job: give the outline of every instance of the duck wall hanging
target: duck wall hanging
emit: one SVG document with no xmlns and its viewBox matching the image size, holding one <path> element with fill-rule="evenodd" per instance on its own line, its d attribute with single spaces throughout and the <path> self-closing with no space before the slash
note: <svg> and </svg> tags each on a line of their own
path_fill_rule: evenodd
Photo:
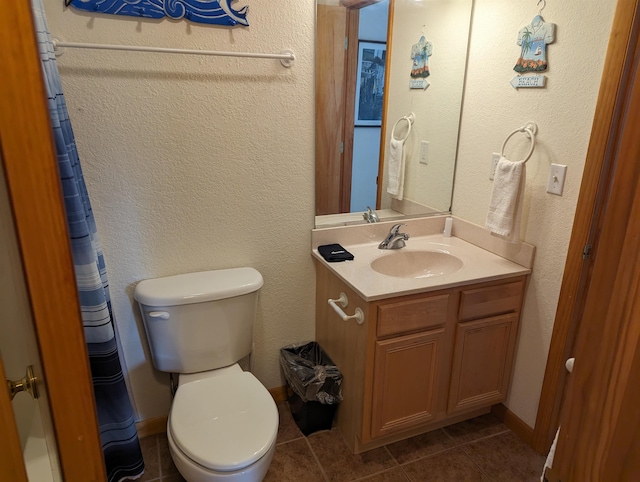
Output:
<svg viewBox="0 0 640 482">
<path fill-rule="evenodd" d="M 212 24 L 232 27 L 237 25 L 248 26 L 247 15 L 248 5 L 236 10 L 230 6 L 237 0 L 65 0 L 65 5 L 90 12 L 148 18 L 159 18 L 168 17 L 172 19 L 186 19 L 197 23 Z"/>
<path fill-rule="evenodd" d="M 555 41 L 555 34 L 556 24 L 545 22 L 541 14 L 542 10 L 546 7 L 546 0 L 539 0 L 538 5 L 544 1 L 544 5 L 530 23 L 521 29 L 518 34 L 517 44 L 521 47 L 520 55 L 513 69 L 519 74 L 544 72 L 548 70 L 547 49 L 547 45 Z M 543 87 L 546 79 L 544 75 L 534 75 L 532 76 L 518 76 L 512 79 L 511 83 L 515 88 L 524 87 Z"/>
</svg>

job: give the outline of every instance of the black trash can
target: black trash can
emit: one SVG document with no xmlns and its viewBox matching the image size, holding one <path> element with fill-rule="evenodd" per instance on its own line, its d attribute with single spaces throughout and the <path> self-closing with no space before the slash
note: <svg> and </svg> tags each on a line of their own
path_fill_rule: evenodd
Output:
<svg viewBox="0 0 640 482">
<path fill-rule="evenodd" d="M 342 398 L 341 390 L 342 374 L 317 342 L 311 342 L 299 345 L 292 345 L 281 348 L 281 354 L 280 361 L 284 374 L 292 393 L 288 398 L 291 412 L 294 420 L 304 435 L 308 435 L 319 430 L 327 430 L 331 428 L 336 409 Z"/>
</svg>

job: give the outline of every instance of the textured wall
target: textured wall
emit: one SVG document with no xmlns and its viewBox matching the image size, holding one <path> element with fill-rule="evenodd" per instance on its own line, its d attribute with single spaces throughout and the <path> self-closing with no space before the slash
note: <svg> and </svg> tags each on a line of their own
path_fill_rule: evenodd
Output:
<svg viewBox="0 0 640 482">
<path fill-rule="evenodd" d="M 201 270 L 251 265 L 260 271 L 266 281 L 260 295 L 258 320 L 255 326 L 255 374 L 268 388 L 282 385 L 278 366 L 279 346 L 314 337 L 314 272 L 309 250 L 314 216 L 313 51 L 315 3 L 311 1 L 249 2 L 250 27 L 231 29 L 210 27 L 182 21 L 139 21 L 133 18 L 87 14 L 73 9 L 64 9 L 62 0 L 45 0 L 51 33 L 67 41 L 146 45 L 195 49 L 276 52 L 289 47 L 298 57 L 292 69 L 282 68 L 280 61 L 97 51 L 67 50 L 59 60 L 62 79 L 107 262 L 113 304 L 139 418 L 144 419 L 168 414 L 170 400 L 166 374 L 153 372 L 137 306 L 131 301 L 135 284 L 142 279 Z"/>
<path fill-rule="evenodd" d="M 535 2 L 514 2 L 510 0 L 476 0 L 475 5 L 456 174 L 453 208 L 455 215 L 479 224 L 484 224 L 492 187 L 488 178 L 491 153 L 500 151 L 504 138 L 513 130 L 531 120 L 537 122 L 539 129 L 535 154 L 528 162 L 522 234 L 524 240 L 537 246 L 536 259 L 526 298 L 508 407 L 532 427 L 535 421 L 566 255 L 589 138 L 615 2 L 586 3 L 575 0 L 564 2 L 549 2 L 543 13 L 546 20 L 557 24 L 556 41 L 548 50 L 549 68 L 546 88 L 515 91 L 509 84 L 520 49 L 516 42 L 518 31 L 529 22 L 536 13 Z M 568 164 L 564 195 L 560 197 L 545 193 L 550 163 Z M 528 147 L 526 138 L 521 135 L 511 139 L 506 151 L 507 157 L 514 159 L 524 155 Z"/>
</svg>

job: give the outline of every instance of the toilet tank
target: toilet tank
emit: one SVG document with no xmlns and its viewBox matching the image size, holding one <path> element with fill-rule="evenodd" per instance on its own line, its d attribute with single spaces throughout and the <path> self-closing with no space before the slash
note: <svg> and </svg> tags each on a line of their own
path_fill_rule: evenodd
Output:
<svg viewBox="0 0 640 482">
<path fill-rule="evenodd" d="M 263 286 L 263 279 L 260 273 L 251 267 L 206 271 L 145 280 L 137 284 L 133 295 L 140 307 L 154 366 L 161 371 L 179 373 L 190 373 L 211 370 L 233 364 L 251 353 L 253 326 L 256 314 L 258 290 Z"/>
</svg>

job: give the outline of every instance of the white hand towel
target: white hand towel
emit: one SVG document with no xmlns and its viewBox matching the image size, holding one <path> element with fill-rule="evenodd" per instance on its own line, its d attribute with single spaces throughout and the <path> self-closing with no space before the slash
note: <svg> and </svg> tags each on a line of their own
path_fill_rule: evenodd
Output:
<svg viewBox="0 0 640 482">
<path fill-rule="evenodd" d="M 396 140 L 392 137 L 390 141 L 390 152 L 388 170 L 388 183 L 387 192 L 399 200 L 403 200 L 405 161 L 404 156 L 403 141 Z"/>
<path fill-rule="evenodd" d="M 494 177 L 494 184 L 490 203 L 485 225 L 491 233 L 500 236 L 513 243 L 520 241 L 520 225 L 526 175 L 526 170 L 524 161 L 513 162 L 501 157 L 497 165 Z"/>
</svg>

